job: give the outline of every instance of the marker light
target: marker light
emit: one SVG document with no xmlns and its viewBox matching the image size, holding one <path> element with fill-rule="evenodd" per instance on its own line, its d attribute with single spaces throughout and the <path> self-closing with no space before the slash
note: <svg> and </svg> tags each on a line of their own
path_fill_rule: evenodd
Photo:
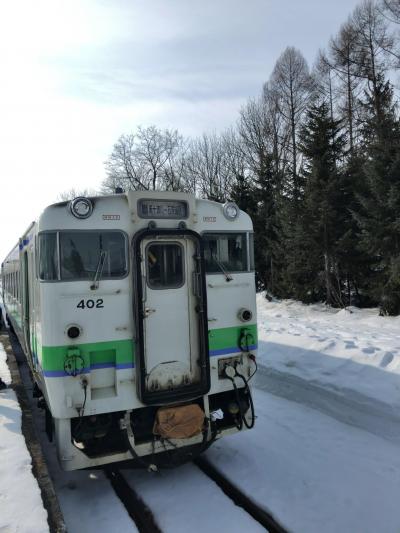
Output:
<svg viewBox="0 0 400 533">
<path fill-rule="evenodd" d="M 224 216 L 229 220 L 235 220 L 239 215 L 240 210 L 236 204 L 232 202 L 229 202 L 224 204 L 223 209 Z"/>
<path fill-rule="evenodd" d="M 77 218 L 81 219 L 85 219 L 89 217 L 92 213 L 93 209 L 93 204 L 91 200 L 87 198 L 83 197 L 78 197 L 70 202 L 70 209 L 72 214 Z"/>
</svg>

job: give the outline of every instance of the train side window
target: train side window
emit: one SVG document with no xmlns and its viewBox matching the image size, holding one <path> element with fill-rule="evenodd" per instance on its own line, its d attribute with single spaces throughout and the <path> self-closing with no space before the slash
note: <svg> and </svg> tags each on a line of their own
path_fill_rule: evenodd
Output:
<svg viewBox="0 0 400 533">
<path fill-rule="evenodd" d="M 41 280 L 48 281 L 58 280 L 58 260 L 57 237 L 56 231 L 51 233 L 43 233 L 39 235 L 39 276 Z"/>
<path fill-rule="evenodd" d="M 247 237 L 246 233 L 209 233 L 203 235 L 204 243 L 204 252 L 206 271 L 208 273 L 220 273 L 223 269 L 229 272 L 243 272 L 248 271 L 247 258 Z"/>
<path fill-rule="evenodd" d="M 254 271 L 255 269 L 254 250 L 254 235 L 255 234 L 251 233 L 249 235 L 249 269 L 250 271 Z"/>
<path fill-rule="evenodd" d="M 184 283 L 183 249 L 181 245 L 176 243 L 153 243 L 148 245 L 146 250 L 147 266 L 147 282 L 149 287 L 153 289 L 169 289 L 182 287 Z"/>
</svg>

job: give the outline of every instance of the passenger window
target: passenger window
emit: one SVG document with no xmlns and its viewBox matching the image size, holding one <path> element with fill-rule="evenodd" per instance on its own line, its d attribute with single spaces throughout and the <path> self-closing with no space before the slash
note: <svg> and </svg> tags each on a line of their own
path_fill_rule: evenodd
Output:
<svg viewBox="0 0 400 533">
<path fill-rule="evenodd" d="M 248 270 L 247 263 L 247 252 L 246 233 L 211 233 L 203 235 L 204 243 L 204 250 L 206 273 L 220 273 L 224 271 L 233 272 L 243 272 Z"/>
<path fill-rule="evenodd" d="M 184 284 L 183 247 L 176 243 L 155 243 L 147 246 L 146 254 L 147 260 L 147 281 L 150 288 L 157 289 L 161 289 L 178 288 Z"/>
</svg>

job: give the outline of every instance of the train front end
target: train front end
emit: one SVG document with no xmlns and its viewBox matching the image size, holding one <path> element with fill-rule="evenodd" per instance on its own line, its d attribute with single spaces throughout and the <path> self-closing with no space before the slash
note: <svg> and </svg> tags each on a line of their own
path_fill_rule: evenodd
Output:
<svg viewBox="0 0 400 533">
<path fill-rule="evenodd" d="M 257 342 L 252 224 L 250 218 L 233 204 L 221 204 L 204 200 L 182 193 L 132 191 L 126 194 L 78 200 L 49 206 L 39 219 L 36 248 L 37 285 L 33 295 L 35 314 L 31 319 L 32 367 L 35 378 L 45 398 L 49 434 L 53 427 L 61 466 L 67 470 L 92 467 L 116 461 L 134 460 L 141 465 L 154 468 L 165 463 L 179 463 L 201 452 L 215 440 L 225 435 L 251 427 L 254 423 L 254 410 L 248 381 L 254 372 Z"/>
</svg>

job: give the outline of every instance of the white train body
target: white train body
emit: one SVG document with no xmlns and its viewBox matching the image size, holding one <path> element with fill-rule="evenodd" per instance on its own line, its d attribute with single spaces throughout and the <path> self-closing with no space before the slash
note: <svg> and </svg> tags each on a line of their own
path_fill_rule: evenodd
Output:
<svg viewBox="0 0 400 533">
<path fill-rule="evenodd" d="M 5 259 L 2 265 L 3 299 L 7 315 L 24 349 L 34 378 L 51 414 L 59 459 L 65 470 L 91 467 L 121 460 L 155 457 L 166 450 L 191 449 L 238 430 L 238 415 L 250 420 L 248 393 L 242 379 L 226 377 L 225 367 L 232 366 L 248 378 L 253 373 L 257 341 L 254 270 L 252 262 L 252 222 L 243 211 L 231 219 L 224 215 L 224 206 L 185 193 L 137 192 L 85 199 L 74 215 L 68 202 L 49 206 L 21 238 L 19 244 Z M 163 406 L 177 406 L 197 404 L 205 414 L 204 431 L 188 438 L 161 439 L 152 432 L 157 411 Z M 235 414 L 235 400 L 240 403 L 240 415 Z"/>
</svg>

